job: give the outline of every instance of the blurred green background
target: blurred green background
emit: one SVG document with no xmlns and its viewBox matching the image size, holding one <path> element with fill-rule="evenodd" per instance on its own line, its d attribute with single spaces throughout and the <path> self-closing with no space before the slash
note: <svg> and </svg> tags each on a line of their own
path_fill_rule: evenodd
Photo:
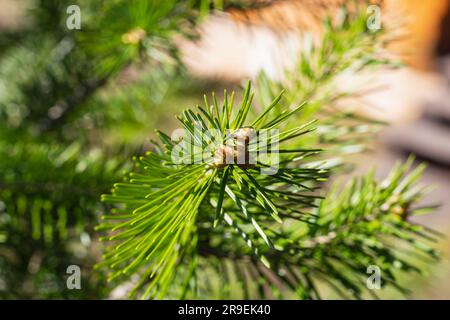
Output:
<svg viewBox="0 0 450 320">
<path fill-rule="evenodd" d="M 81 0 L 77 1 L 40 0 L 0 0 L 0 299 L 69 298 L 120 298 L 122 287 L 111 293 L 102 271 L 95 271 L 91 268 L 100 259 L 102 247 L 94 228 L 101 213 L 107 208 L 98 202 L 100 193 L 107 192 L 131 165 L 131 157 L 147 149 L 157 127 L 169 133 L 176 126 L 175 115 L 185 108 L 200 104 L 205 92 L 237 89 L 245 79 L 238 69 L 236 77 L 217 78 L 215 70 L 198 71 L 182 64 L 183 52 L 176 54 L 178 48 L 167 40 L 175 38 L 195 39 L 194 25 L 205 22 L 198 16 L 184 13 L 204 7 L 203 1 L 150 1 L 148 6 L 129 8 L 126 3 Z M 425 201 L 443 204 L 434 215 L 418 219 L 425 224 L 450 236 L 450 168 L 434 157 L 425 177 L 426 182 L 438 186 Z M 434 267 L 424 266 L 426 276 L 409 279 L 412 298 L 450 299 L 450 243 L 447 237 L 440 245 L 443 252 L 443 260 Z M 388 128 L 378 141 L 374 142 L 376 152 L 353 159 L 361 173 L 374 163 L 378 166 L 380 176 L 384 176 L 396 159 L 404 157 L 403 145 L 392 143 Z M 82 10 L 82 30 L 66 30 L 67 6 L 77 3 Z M 67 267 L 72 264 L 79 265 L 82 271 L 82 290 L 66 289 Z M 131 28 L 136 21 L 152 32 L 145 41 L 128 44 L 123 37 L 136 29 Z M 382 298 L 403 298 L 394 292 L 382 292 Z M 233 69 L 233 61 L 218 57 L 228 68 Z M 230 43 L 228 50 L 241 51 L 239 44 Z M 249 1 L 233 2 L 229 5 L 247 6 Z M 202 63 L 202 57 L 214 54 L 206 51 L 197 60 Z"/>
</svg>

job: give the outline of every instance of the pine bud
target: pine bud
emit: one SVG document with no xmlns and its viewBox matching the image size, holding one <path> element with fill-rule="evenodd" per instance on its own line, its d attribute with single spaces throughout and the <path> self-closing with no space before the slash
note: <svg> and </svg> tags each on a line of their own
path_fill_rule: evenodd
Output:
<svg viewBox="0 0 450 320">
<path fill-rule="evenodd" d="M 233 134 L 233 144 L 229 145 L 221 145 L 215 152 L 214 163 L 217 167 L 222 168 L 227 165 L 231 165 L 233 164 L 237 165 L 241 168 L 253 168 L 256 164 L 254 157 L 251 157 L 249 147 L 250 149 L 250 142 L 256 136 L 256 132 L 252 127 L 248 127 L 237 129 Z"/>
<path fill-rule="evenodd" d="M 221 145 L 218 149 L 216 149 L 214 157 L 214 163 L 216 167 L 222 168 L 229 164 L 234 164 L 237 157 L 237 152 L 233 147 L 225 145 Z"/>
<path fill-rule="evenodd" d="M 238 141 L 245 141 L 245 144 L 248 145 L 251 139 L 252 140 L 255 136 L 256 138 L 256 131 L 251 127 L 242 127 L 244 128 L 240 128 L 234 132 L 233 137 Z"/>
<path fill-rule="evenodd" d="M 141 28 L 135 28 L 126 33 L 122 35 L 122 42 L 126 44 L 133 44 L 135 45 L 139 43 L 145 38 L 146 34 L 145 30 L 144 30 Z"/>
</svg>

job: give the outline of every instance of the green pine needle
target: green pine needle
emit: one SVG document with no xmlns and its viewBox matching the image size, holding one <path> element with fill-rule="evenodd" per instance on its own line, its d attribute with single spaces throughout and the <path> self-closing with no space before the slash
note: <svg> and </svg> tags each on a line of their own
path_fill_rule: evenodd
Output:
<svg viewBox="0 0 450 320">
<path fill-rule="evenodd" d="M 290 219 L 307 221 L 299 213 L 306 203 L 311 205 L 319 197 L 312 192 L 313 186 L 328 175 L 326 170 L 310 168 L 300 170 L 289 165 L 289 159 L 316 153 L 318 149 L 293 149 L 265 150 L 258 144 L 249 144 L 248 149 L 264 155 L 268 152 L 288 161 L 270 175 L 261 172 L 271 165 L 259 161 L 252 165 L 233 163 L 217 164 L 217 152 L 227 144 L 234 141 L 233 137 L 244 128 L 259 135 L 264 126 L 258 121 L 253 122 L 254 127 L 243 127 L 250 113 L 252 101 L 251 86 L 249 82 L 234 117 L 234 98 L 225 96 L 221 108 L 214 94 L 212 106 L 205 96 L 205 108 L 199 108 L 201 114 L 188 109 L 178 117 L 183 129 L 184 137 L 178 141 L 172 141 L 166 133 L 156 131 L 162 143 L 159 153 L 149 153 L 135 160 L 136 168 L 123 183 L 115 184 L 111 194 L 102 196 L 101 200 L 118 205 L 116 212 L 105 216 L 99 230 L 110 230 L 107 239 L 114 242 L 99 266 L 108 267 L 111 271 L 110 280 L 140 272 L 150 279 L 141 281 L 136 289 L 149 282 L 143 296 L 156 297 L 158 292 L 167 289 L 177 272 L 177 265 L 191 263 L 182 259 L 190 245 L 189 238 L 197 233 L 197 226 L 206 224 L 222 233 L 225 225 L 231 226 L 236 234 L 249 248 L 252 255 L 256 257 L 268 268 L 271 264 L 258 248 L 259 239 L 265 243 L 268 250 L 275 250 L 271 239 L 270 222 L 260 218 L 269 216 L 278 224 Z M 283 123 L 301 108 L 279 115 L 269 112 L 280 102 L 280 94 L 262 114 L 272 128 Z M 283 138 L 283 142 L 298 138 L 300 133 L 306 134 L 304 125 L 294 130 L 277 132 L 271 139 Z M 250 233 L 239 226 L 242 219 L 252 227 Z M 179 161 L 174 161 L 171 154 L 175 150 L 181 151 Z M 200 162 L 188 162 L 206 154 L 210 156 Z M 196 134 L 203 130 L 208 130 L 203 139 Z M 297 205 L 299 210 L 293 214 Z M 255 232 L 259 237 L 254 239 Z M 296 185 L 295 191 L 291 185 Z M 228 126 L 232 129 L 227 132 Z"/>
</svg>

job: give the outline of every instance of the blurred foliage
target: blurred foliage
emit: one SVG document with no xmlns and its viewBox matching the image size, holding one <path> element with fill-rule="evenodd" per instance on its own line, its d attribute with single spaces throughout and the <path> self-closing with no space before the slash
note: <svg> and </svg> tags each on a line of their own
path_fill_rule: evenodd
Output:
<svg viewBox="0 0 450 320">
<path fill-rule="evenodd" d="M 350 10 L 346 7 L 342 7 L 327 18 L 323 23 L 323 34 L 318 40 L 311 34 L 306 32 L 301 36 L 302 48 L 296 56 L 295 66 L 285 71 L 281 80 L 272 80 L 264 72 L 260 73 L 257 79 L 257 89 L 260 93 L 259 98 L 262 104 L 266 104 L 273 100 L 281 90 L 285 91 L 283 102 L 288 105 L 294 106 L 308 100 L 309 107 L 304 109 L 294 120 L 308 122 L 317 118 L 317 134 L 305 138 L 300 143 L 315 143 L 326 150 L 322 155 L 335 157 L 336 162 L 347 160 L 346 156 L 367 150 L 368 144 L 384 123 L 367 118 L 359 112 L 357 108 L 346 108 L 346 99 L 364 94 L 361 90 L 373 90 L 373 88 L 351 86 L 353 91 L 344 91 L 339 87 L 339 82 L 344 81 L 349 74 L 355 76 L 362 71 L 366 72 L 381 68 L 390 69 L 400 67 L 401 63 L 390 56 L 385 48 L 396 39 L 384 29 L 374 30 L 369 30 L 367 26 L 367 16 L 363 0 L 359 2 L 348 1 L 352 4 L 356 3 L 359 10 Z"/>
<path fill-rule="evenodd" d="M 0 31 L 0 211 L 0 298 L 110 298 L 112 289 L 129 283 L 118 277 L 108 284 L 104 268 L 94 271 L 93 266 L 104 252 L 115 260 L 114 251 L 98 241 L 98 234 L 94 229 L 100 215 L 118 209 L 99 200 L 99 195 L 108 193 L 114 182 L 128 183 L 124 172 L 137 172 L 150 161 L 152 166 L 159 161 L 150 157 L 131 162 L 132 155 L 140 155 L 150 148 L 146 141 L 154 137 L 153 128 L 175 126 L 174 114 L 185 108 L 199 103 L 200 93 L 215 91 L 215 83 L 192 79 L 183 68 L 173 41 L 178 37 L 196 38 L 195 25 L 213 10 L 265 5 L 272 1 L 196 0 L 130 0 L 29 0 L 26 22 L 18 30 Z M 316 218 L 308 223 L 291 221 L 285 229 L 272 229 L 271 217 L 263 214 L 273 203 L 255 186 L 269 182 L 259 178 L 254 181 L 242 171 L 232 177 L 243 175 L 244 193 L 234 185 L 227 189 L 224 171 L 216 177 L 210 194 L 195 198 L 199 203 L 182 202 L 197 206 L 200 222 L 185 254 L 191 259 L 170 261 L 180 275 L 169 284 L 165 278 L 158 296 L 179 297 L 288 297 L 319 298 L 312 275 L 332 280 L 357 298 L 361 297 L 360 279 L 349 280 L 348 276 L 361 277 L 363 264 L 373 257 L 387 270 L 391 267 L 406 271 L 415 269 L 397 255 L 391 243 L 383 243 L 377 233 L 403 239 L 416 249 L 434 257 L 434 251 L 424 245 L 420 239 L 430 238 L 427 231 L 395 217 L 400 208 L 412 215 L 418 195 L 410 183 L 402 184 L 406 168 L 393 170 L 394 179 L 383 187 L 370 176 L 357 180 L 341 193 L 331 193 L 331 199 L 313 205 L 307 196 L 308 213 Z M 336 75 L 349 69 L 366 68 L 388 62 L 377 55 L 383 46 L 382 33 L 371 34 L 364 28 L 363 17 L 344 14 L 340 24 L 327 23 L 323 42 L 302 55 L 297 70 L 282 82 L 275 82 L 261 76 L 258 82 L 257 97 L 276 114 L 264 114 L 260 121 L 293 119 L 282 128 L 293 134 L 302 134 L 293 148 L 328 148 L 328 152 L 308 154 L 313 166 L 322 165 L 322 169 L 334 169 L 339 162 L 332 158 L 346 152 L 363 150 L 354 146 L 364 142 L 377 125 L 350 113 L 329 112 L 338 98 L 331 83 Z M 82 290 L 68 290 L 66 269 L 70 264 L 80 265 L 82 272 Z M 68 5 L 80 5 L 82 17 L 82 30 L 67 30 Z M 237 122 L 242 126 L 245 113 L 254 116 L 248 96 L 244 95 Z M 307 172 L 315 187 L 322 186 L 320 178 L 302 167 L 290 172 L 303 181 L 302 173 Z M 336 259 L 331 254 L 341 254 L 342 259 L 355 258 L 354 264 L 337 267 L 328 260 Z M 238 199 L 245 199 L 250 205 L 261 221 L 251 220 Z M 255 226 L 259 221 L 273 238 L 273 249 Z M 161 162 L 153 174 L 159 178 L 169 170 Z M 140 274 L 146 265 L 139 262 L 130 266 L 134 274 Z M 176 174 L 160 185 L 181 185 Z M 187 127 L 196 116 L 186 112 L 182 121 Z M 292 117 L 292 110 L 305 101 L 309 103 Z M 283 251 L 297 239 L 295 252 Z M 196 281 L 201 269 L 206 277 L 206 281 Z M 186 184 L 195 188 L 198 181 L 185 179 Z M 271 189 L 270 194 L 282 202 L 281 195 Z M 329 243 L 313 242 L 324 237 L 330 239 Z M 319 258 L 326 264 L 319 267 L 313 263 Z M 289 270 L 303 264 L 310 269 Z M 287 89 L 283 97 L 277 100 L 282 87 Z M 140 190 L 134 196 L 141 199 L 145 192 Z M 285 207 L 281 213 L 290 214 L 299 218 Z M 222 223 L 220 228 L 212 228 L 214 221 Z M 418 177 L 414 174 L 405 180 L 412 182 Z M 348 224 L 355 219 L 360 223 L 352 227 Z M 323 195 L 314 194 L 314 202 Z M 264 264 L 274 267 L 267 272 Z M 301 130 L 293 125 L 304 124 Z M 338 235 L 331 240 L 330 232 Z M 142 285 L 149 284 L 144 276 Z M 161 217 L 165 208 L 159 207 Z M 130 282 L 137 280 L 130 274 Z"/>
<path fill-rule="evenodd" d="M 97 212 L 102 209 L 97 200 L 99 192 L 104 192 L 125 167 L 123 163 L 113 159 L 109 159 L 99 150 L 82 151 L 80 144 L 76 143 L 66 147 L 22 141 L 14 144 L 2 141 L 0 148 L 0 170 L 2 177 L 0 184 L 0 278 L 2 282 L 1 295 L 5 298 L 36 298 L 83 297 L 87 295 L 92 298 L 105 291 L 100 276 L 86 272 L 95 258 L 89 251 Z M 66 267 L 71 264 L 80 265 L 85 272 L 83 282 L 88 287 L 82 292 L 65 289 Z"/>
<path fill-rule="evenodd" d="M 26 22 L 19 30 L 0 32 L 0 155 L 0 298 L 105 298 L 109 291 L 101 272 L 92 273 L 92 266 L 98 259 L 99 249 L 93 229 L 99 213 L 106 209 L 98 200 L 131 164 L 131 154 L 139 153 L 155 123 L 162 120 L 171 123 L 165 113 L 189 102 L 190 97 L 207 87 L 203 82 L 190 80 L 179 64 L 176 51 L 171 43 L 173 35 L 193 36 L 193 27 L 200 16 L 198 2 L 160 1 L 83 1 L 36 0 L 28 2 Z M 83 291 L 67 290 L 66 285 L 66 268 L 71 264 L 80 265 L 83 275 Z M 68 30 L 66 26 L 67 7 L 74 4 L 81 6 L 82 30 Z M 127 33 L 138 28 L 145 30 L 138 42 L 123 41 Z M 163 99 L 169 93 L 170 99 Z"/>
<path fill-rule="evenodd" d="M 249 257 L 249 245 L 233 234 L 234 226 L 230 226 L 223 238 L 224 231 L 199 228 L 199 255 L 195 261 L 199 271 L 193 272 L 189 298 L 200 296 L 218 299 L 230 298 L 247 299 L 318 299 L 330 297 L 349 299 L 354 298 L 358 299 L 379 298 L 377 292 L 366 287 L 368 266 L 374 265 L 379 267 L 382 273 L 381 289 L 390 288 L 405 296 L 410 291 L 399 283 L 399 277 L 407 272 L 422 273 L 423 263 L 432 263 L 438 259 L 439 253 L 433 248 L 442 235 L 423 226 L 407 222 L 407 216 L 433 211 L 432 207 L 417 207 L 418 202 L 427 189 L 417 184 L 424 166 L 418 167 L 410 173 L 412 157 L 408 163 L 396 166 L 382 182 L 376 182 L 372 171 L 362 177 L 356 177 L 346 184 L 335 183 L 328 194 L 311 213 L 312 218 L 308 223 L 293 221 L 281 227 L 274 225 L 270 226 L 270 237 L 276 250 L 267 250 L 262 242 L 256 242 L 249 231 L 249 237 L 267 260 L 271 267 L 267 269 L 256 257 Z M 238 219 L 240 230 L 250 230 L 248 221 Z M 177 288 L 176 282 L 172 287 Z"/>
</svg>

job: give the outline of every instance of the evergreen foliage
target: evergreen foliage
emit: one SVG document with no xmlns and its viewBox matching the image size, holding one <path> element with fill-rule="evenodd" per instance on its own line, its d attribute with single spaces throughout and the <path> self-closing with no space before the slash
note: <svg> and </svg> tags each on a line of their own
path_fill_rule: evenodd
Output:
<svg viewBox="0 0 450 320">
<path fill-rule="evenodd" d="M 76 1 L 33 0 L 26 24 L 16 31 L 0 31 L 0 265 L 0 298 L 107 298 L 114 288 L 132 286 L 131 297 L 148 298 L 290 298 L 317 299 L 329 296 L 330 289 L 345 298 L 368 298 L 375 292 L 366 288 L 367 266 L 376 265 L 382 269 L 383 284 L 407 293 L 397 276 L 402 272 L 420 272 L 415 259 L 437 260 L 438 256 L 433 244 L 440 236 L 423 226 L 410 222 L 411 215 L 432 211 L 432 207 L 420 207 L 419 202 L 426 189 L 418 184 L 423 167 L 412 170 L 412 159 L 395 167 L 384 181 L 378 183 L 372 171 L 343 185 L 336 182 L 331 188 L 326 180 L 348 168 L 348 154 L 363 151 L 380 125 L 351 112 L 338 110 L 335 105 L 354 92 L 338 93 L 335 86 L 340 74 L 382 66 L 396 67 L 398 63 L 386 58 L 383 49 L 389 40 L 385 30 L 374 32 L 367 29 L 365 11 L 342 9 L 339 16 L 324 23 L 324 37 L 320 43 L 311 43 L 299 56 L 298 67 L 278 82 L 261 75 L 256 81 L 255 102 L 249 83 L 241 95 L 205 96 L 203 107 L 186 109 L 177 119 L 185 138 L 173 140 L 167 132 L 155 131 L 159 141 L 149 146 L 145 140 L 164 116 L 159 109 L 171 114 L 199 103 L 200 93 L 211 91 L 212 85 L 188 78 L 173 42 L 178 36 L 195 37 L 195 25 L 211 11 L 263 5 L 271 1 L 151 0 Z M 267 129 L 277 129 L 276 137 L 280 142 L 277 162 L 272 162 L 271 150 L 261 149 L 258 144 L 244 143 L 244 152 L 268 153 L 267 162 L 232 164 L 221 160 L 229 141 L 239 148 L 236 137 L 248 134 L 261 135 Z M 83 290 L 67 290 L 66 285 L 66 267 L 72 264 L 80 265 L 83 273 Z M 77 3 L 82 9 L 82 30 L 67 30 L 67 6 Z M 189 150 L 208 155 L 206 162 L 188 163 Z M 197 128 L 210 133 L 203 142 L 196 139 Z M 274 174 L 261 174 L 261 170 L 279 166 Z M 172 155 L 176 150 L 185 162 L 174 162 Z"/>
</svg>

